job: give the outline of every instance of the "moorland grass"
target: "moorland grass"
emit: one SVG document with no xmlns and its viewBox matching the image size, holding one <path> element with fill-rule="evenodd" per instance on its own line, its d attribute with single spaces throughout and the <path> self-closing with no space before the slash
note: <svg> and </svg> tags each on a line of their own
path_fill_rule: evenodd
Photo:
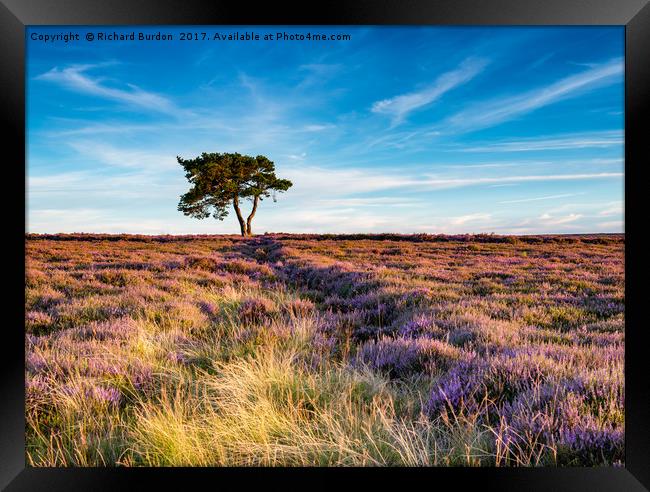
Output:
<svg viewBox="0 0 650 492">
<path fill-rule="evenodd" d="M 159 238 L 83 236 L 28 236 L 27 244 L 26 297 L 26 459 L 30 466 L 368 466 L 433 465 L 494 466 L 605 465 L 623 462 L 623 351 L 624 339 L 623 236 L 506 238 L 496 237 L 327 237 L 268 235 L 246 240 L 229 237 Z"/>
</svg>

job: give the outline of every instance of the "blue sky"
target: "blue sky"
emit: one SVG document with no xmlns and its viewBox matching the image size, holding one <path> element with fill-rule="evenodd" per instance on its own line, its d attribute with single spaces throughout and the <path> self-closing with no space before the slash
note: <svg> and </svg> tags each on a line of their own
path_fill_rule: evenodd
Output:
<svg viewBox="0 0 650 492">
<path fill-rule="evenodd" d="M 255 232 L 374 232 L 427 233 L 492 232 L 500 234 L 623 232 L 624 31 L 622 27 L 257 27 L 73 28 L 83 40 L 69 43 L 30 41 L 30 33 L 54 34 L 68 29 L 30 28 L 27 34 L 27 224 L 29 232 L 192 233 L 239 233 L 233 213 L 223 221 L 192 219 L 177 211 L 178 198 L 189 187 L 175 157 L 192 158 L 205 151 L 265 155 L 275 162 L 278 176 L 293 180 L 294 187 L 274 201 L 263 201 L 253 224 Z M 350 34 L 347 41 L 179 41 L 179 32 L 190 30 L 212 34 L 233 32 Z M 174 41 L 83 41 L 87 32 L 173 32 Z"/>
</svg>

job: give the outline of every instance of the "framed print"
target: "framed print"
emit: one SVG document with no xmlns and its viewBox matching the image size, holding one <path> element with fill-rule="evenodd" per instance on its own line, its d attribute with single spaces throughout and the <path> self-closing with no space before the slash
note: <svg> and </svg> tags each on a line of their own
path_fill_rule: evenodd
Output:
<svg viewBox="0 0 650 492">
<path fill-rule="evenodd" d="M 329 2 L 309 9 L 214 2 L 2 1 L 2 106 L 11 202 L 25 207 L 8 225 L 8 309 L 18 321 L 7 324 L 1 450 L 1 484 L 8 490 L 107 490 L 187 484 L 195 479 L 268 485 L 296 479 L 335 486 L 344 483 L 380 484 L 391 476 L 430 483 L 442 477 L 456 484 L 502 490 L 646 490 L 649 486 L 647 360 L 641 322 L 640 225 L 633 217 L 642 196 L 640 170 L 648 152 L 641 123 L 647 115 L 650 6 L 643 0 L 618 2 L 415 1 L 394 5 L 369 2 Z"/>
</svg>

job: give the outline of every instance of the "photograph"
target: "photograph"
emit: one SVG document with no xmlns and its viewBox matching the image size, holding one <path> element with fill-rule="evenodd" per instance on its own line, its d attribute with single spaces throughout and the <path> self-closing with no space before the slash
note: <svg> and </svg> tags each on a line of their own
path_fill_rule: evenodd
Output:
<svg viewBox="0 0 650 492">
<path fill-rule="evenodd" d="M 25 192 L 24 459 L 26 468 L 91 467 L 626 467 L 625 335 L 626 317 L 625 231 L 626 27 L 615 25 L 51 25 L 25 26 Z"/>
</svg>

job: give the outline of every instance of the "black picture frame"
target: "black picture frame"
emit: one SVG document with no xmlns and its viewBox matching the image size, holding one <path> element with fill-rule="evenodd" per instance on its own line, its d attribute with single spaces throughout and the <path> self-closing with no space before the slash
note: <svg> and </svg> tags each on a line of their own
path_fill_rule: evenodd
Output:
<svg viewBox="0 0 650 492">
<path fill-rule="evenodd" d="M 25 215 L 16 210 L 25 201 L 9 199 L 4 227 L 8 271 L 4 300 L 10 314 L 2 335 L 4 348 L 0 413 L 0 486 L 8 491 L 29 490 L 116 490 L 175 486 L 188 488 L 198 479 L 216 488 L 257 484 L 261 486 L 345 486 L 361 480 L 366 488 L 385 483 L 390 476 L 407 484 L 422 480 L 425 487 L 451 486 L 462 489 L 471 486 L 487 489 L 510 490 L 633 491 L 650 490 L 650 401 L 646 377 L 650 369 L 643 336 L 642 315 L 642 223 L 631 219 L 642 197 L 641 168 L 650 161 L 643 120 L 647 120 L 650 96 L 650 7 L 647 0 L 472 0 L 334 1 L 290 6 L 272 2 L 253 4 L 249 2 L 182 0 L 91 0 L 0 0 L 0 110 L 5 147 L 4 175 L 10 192 L 25 197 L 25 27 L 36 25 L 175 25 L 274 24 L 285 25 L 344 24 L 523 25 L 625 25 L 625 254 L 626 322 L 625 371 L 626 399 L 625 403 L 626 437 L 625 467 L 614 468 L 566 468 L 470 469 L 466 468 L 370 469 L 245 469 L 238 468 L 174 469 L 27 468 L 25 464 L 24 371 L 24 332 L 19 328 L 24 318 L 24 298 L 18 286 L 24 285 L 25 249 Z"/>
</svg>

